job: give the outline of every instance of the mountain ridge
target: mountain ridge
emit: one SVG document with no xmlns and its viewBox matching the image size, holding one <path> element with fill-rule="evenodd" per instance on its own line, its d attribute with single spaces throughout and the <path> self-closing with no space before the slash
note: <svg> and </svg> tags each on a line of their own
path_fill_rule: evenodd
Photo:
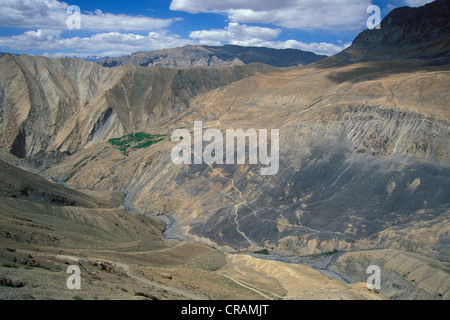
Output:
<svg viewBox="0 0 450 320">
<path fill-rule="evenodd" d="M 254 62 L 267 64 L 274 67 L 288 67 L 302 65 L 306 65 L 320 60 L 326 57 L 309 52 L 293 49 L 275 49 L 260 47 L 245 47 L 233 45 L 215 46 L 204 46 L 188 45 L 183 47 L 153 51 L 142 51 L 120 57 L 103 59 L 97 62 L 104 67 L 114 67 L 127 65 L 148 67 L 149 66 L 162 66 L 172 68 L 218 67 L 228 67 L 236 65 L 247 65 Z"/>
<path fill-rule="evenodd" d="M 194 96 L 255 74 L 278 72 L 274 68 L 258 63 L 227 68 L 213 69 L 196 68 L 185 70 L 179 70 L 161 67 L 148 68 L 128 66 L 110 69 L 91 62 L 68 58 L 54 59 L 36 56 L 6 54 L 0 57 L 0 101 L 1 105 L 0 126 L 1 131 L 0 146 L 17 156 L 23 158 L 43 152 L 48 154 L 52 152 L 72 154 L 91 144 L 122 136 L 129 133 L 145 129 L 177 114 L 189 107 L 189 100 Z"/>
<path fill-rule="evenodd" d="M 403 7 L 394 9 L 382 20 L 380 29 L 365 30 L 356 37 L 351 46 L 335 56 L 337 58 L 353 62 L 360 61 L 375 60 L 398 59 L 422 59 L 431 60 L 441 65 L 450 63 L 450 21 L 448 18 L 450 15 L 450 3 L 445 0 L 436 0 L 419 8 Z"/>
</svg>

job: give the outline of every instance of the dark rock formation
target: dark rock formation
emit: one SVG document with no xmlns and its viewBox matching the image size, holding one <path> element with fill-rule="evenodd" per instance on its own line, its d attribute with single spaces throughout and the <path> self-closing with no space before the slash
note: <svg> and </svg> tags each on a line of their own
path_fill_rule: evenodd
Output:
<svg viewBox="0 0 450 320">
<path fill-rule="evenodd" d="M 366 30 L 360 33 L 353 42 L 352 46 L 336 56 L 340 58 L 351 61 L 394 59 L 438 59 L 435 63 L 444 64 L 450 62 L 450 2 L 446 0 L 437 0 L 422 7 L 417 8 L 403 7 L 392 10 L 381 22 L 381 29 Z"/>
</svg>

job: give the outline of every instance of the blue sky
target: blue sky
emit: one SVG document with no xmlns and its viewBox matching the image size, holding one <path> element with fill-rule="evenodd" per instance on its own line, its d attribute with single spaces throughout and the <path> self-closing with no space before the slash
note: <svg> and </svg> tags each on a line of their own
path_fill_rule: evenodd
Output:
<svg viewBox="0 0 450 320">
<path fill-rule="evenodd" d="M 328 55 L 335 54 L 349 45 L 359 32 L 367 28 L 366 22 L 370 15 L 366 10 L 372 4 L 380 7 L 382 18 L 395 8 L 403 6 L 421 6 L 433 0 L 256 0 L 249 1 L 235 0 L 151 0 L 133 1 L 105 0 L 70 0 L 65 2 L 56 0 L 0 0 L 0 51 L 55 57 L 68 56 L 118 56 L 138 51 L 148 51 L 183 46 L 188 44 L 199 45 L 216 45 L 233 44 L 247 46 L 263 46 L 281 49 L 292 48 Z M 79 20 L 72 19 L 74 29 L 69 29 L 66 22 L 72 15 L 66 11 L 68 7 L 74 5 L 80 8 Z"/>
</svg>

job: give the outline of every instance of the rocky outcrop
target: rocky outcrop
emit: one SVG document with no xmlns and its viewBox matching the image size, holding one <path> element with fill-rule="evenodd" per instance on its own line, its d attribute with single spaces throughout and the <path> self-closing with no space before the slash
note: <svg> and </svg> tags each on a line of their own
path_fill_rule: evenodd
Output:
<svg viewBox="0 0 450 320">
<path fill-rule="evenodd" d="M 381 29 L 366 30 L 360 33 L 353 42 L 352 46 L 337 55 L 338 58 L 350 61 L 372 60 L 395 59 L 435 59 L 434 64 L 444 64 L 450 62 L 450 21 L 448 18 L 450 15 L 450 3 L 445 0 L 436 0 L 422 7 L 417 8 L 405 7 L 394 9 L 385 17 L 381 23 Z"/>
<path fill-rule="evenodd" d="M 381 284 L 380 293 L 384 296 L 396 300 L 448 300 L 450 297 L 450 280 L 448 276 L 448 263 L 433 260 L 420 255 L 394 250 L 371 250 L 373 251 L 354 252 L 341 255 L 333 265 L 333 269 L 348 274 L 352 274 L 353 281 L 365 282 L 367 278 L 367 266 L 371 265 L 375 265 L 380 267 L 382 271 L 381 276 Z"/>
</svg>

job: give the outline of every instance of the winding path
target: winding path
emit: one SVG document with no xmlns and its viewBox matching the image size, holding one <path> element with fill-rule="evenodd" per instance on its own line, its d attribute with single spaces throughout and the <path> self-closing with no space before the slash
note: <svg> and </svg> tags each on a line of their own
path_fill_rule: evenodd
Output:
<svg viewBox="0 0 450 320">
<path fill-rule="evenodd" d="M 62 256 L 56 256 L 56 258 L 62 260 L 68 260 L 77 263 L 81 260 L 86 260 L 90 262 L 102 262 L 110 264 L 124 272 L 127 276 L 145 285 L 151 286 L 156 288 L 170 292 L 173 294 L 180 295 L 190 300 L 207 300 L 209 298 L 195 294 L 179 288 L 173 287 L 152 281 L 140 275 L 130 266 L 126 264 L 102 259 L 94 258 L 96 259 L 83 257 L 69 256 L 66 255 Z"/>
</svg>

